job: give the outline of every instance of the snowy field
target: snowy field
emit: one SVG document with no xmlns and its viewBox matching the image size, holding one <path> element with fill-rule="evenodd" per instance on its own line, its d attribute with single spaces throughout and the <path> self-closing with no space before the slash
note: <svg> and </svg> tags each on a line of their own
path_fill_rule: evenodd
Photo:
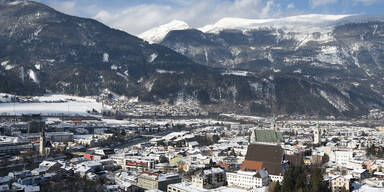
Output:
<svg viewBox="0 0 384 192">
<path fill-rule="evenodd" d="M 12 102 L 4 103 L 0 103 L 0 115 L 14 115 L 29 114 L 56 115 L 66 115 L 75 116 L 73 115 L 89 116 L 90 114 L 86 112 L 94 110 L 101 112 L 102 108 L 102 104 L 91 98 L 87 98 L 71 96 L 63 95 L 47 95 L 39 97 L 32 97 L 33 102 L 23 103 L 10 103 Z"/>
</svg>

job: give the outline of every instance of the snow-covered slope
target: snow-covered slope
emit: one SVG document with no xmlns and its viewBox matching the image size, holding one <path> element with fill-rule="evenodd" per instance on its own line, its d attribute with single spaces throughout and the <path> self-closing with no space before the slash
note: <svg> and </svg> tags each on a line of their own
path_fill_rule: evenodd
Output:
<svg viewBox="0 0 384 192">
<path fill-rule="evenodd" d="M 9 94 L 0 93 L 0 114 L 6 115 L 17 114 L 15 115 L 26 114 L 33 114 L 54 115 L 58 115 L 62 114 L 67 115 L 80 115 L 87 116 L 92 115 L 87 111 L 97 110 L 95 111 L 101 112 L 103 108 L 107 107 L 108 109 L 109 106 L 104 105 L 93 98 L 89 97 L 82 97 L 66 95 L 49 95 L 30 97 L 17 96 Z M 16 97 L 23 102 L 18 102 L 12 103 L 14 97 Z"/>
<path fill-rule="evenodd" d="M 190 28 L 188 24 L 183 21 L 177 20 L 172 20 L 172 21 L 166 24 L 162 25 L 158 27 L 153 28 L 137 36 L 151 43 L 159 43 L 167 34 L 169 32 L 173 30 L 182 30 Z"/>
<path fill-rule="evenodd" d="M 297 27 L 302 28 L 308 29 L 308 27 L 313 27 L 318 28 L 320 27 L 331 26 L 341 20 L 350 16 L 351 15 L 331 15 L 313 14 L 309 14 L 273 19 L 257 19 L 235 18 L 228 17 L 224 18 L 213 24 L 209 24 L 197 29 L 205 33 L 217 33 L 225 29 L 230 29 L 249 30 L 258 28 L 263 27 L 274 27 L 290 29 L 297 29 Z M 178 20 L 174 20 L 168 23 L 151 29 L 137 36 L 151 43 L 160 43 L 169 32 L 173 30 L 182 30 L 191 28 L 188 24 L 183 21 Z"/>
<path fill-rule="evenodd" d="M 215 33 L 219 32 L 224 29 L 234 29 L 247 30 L 259 27 L 263 27 L 270 26 L 278 27 L 279 26 L 284 27 L 299 25 L 313 26 L 317 26 L 321 25 L 321 26 L 333 24 L 334 22 L 349 16 L 351 15 L 331 15 L 311 14 L 308 15 L 301 15 L 282 18 L 274 19 L 255 19 L 233 18 L 224 18 L 220 20 L 214 24 L 210 24 L 203 27 L 199 28 L 199 30 L 205 33 Z"/>
</svg>

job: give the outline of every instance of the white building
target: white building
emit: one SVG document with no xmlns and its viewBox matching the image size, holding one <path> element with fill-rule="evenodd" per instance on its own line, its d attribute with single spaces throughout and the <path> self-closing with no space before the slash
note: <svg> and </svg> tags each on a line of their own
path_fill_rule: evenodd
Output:
<svg viewBox="0 0 384 192">
<path fill-rule="evenodd" d="M 228 186 L 232 187 L 238 187 L 249 190 L 262 187 L 268 185 L 269 181 L 268 173 L 264 170 L 262 170 L 254 172 L 246 171 L 242 171 L 240 170 L 235 173 L 231 172 L 227 172 L 227 178 Z"/>
<path fill-rule="evenodd" d="M 226 186 L 222 186 L 218 188 L 212 189 L 207 189 L 201 188 L 196 186 L 191 183 L 185 182 L 181 182 L 183 183 L 172 184 L 168 185 L 167 190 L 169 192 L 247 192 L 247 190 L 235 188 L 228 187 Z"/>
<path fill-rule="evenodd" d="M 122 166 L 123 169 L 126 170 L 137 170 L 144 171 L 155 168 L 155 161 L 153 158 L 137 156 L 118 156 L 117 155 L 110 157 L 110 158 L 115 161 L 116 164 Z"/>
<path fill-rule="evenodd" d="M 338 164 L 346 163 L 352 160 L 353 160 L 353 151 L 351 150 L 338 150 L 330 152 L 330 161 L 332 161 Z"/>
</svg>

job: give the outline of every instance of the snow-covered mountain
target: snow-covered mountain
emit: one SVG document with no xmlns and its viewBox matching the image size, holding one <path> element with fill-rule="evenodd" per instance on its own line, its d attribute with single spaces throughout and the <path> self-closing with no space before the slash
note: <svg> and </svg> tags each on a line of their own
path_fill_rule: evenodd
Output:
<svg viewBox="0 0 384 192">
<path fill-rule="evenodd" d="M 165 37 L 160 44 L 151 44 L 125 32 L 112 29 L 94 20 L 66 15 L 40 3 L 28 1 L 0 0 L 0 92 L 22 95 L 40 95 L 46 93 L 56 93 L 80 95 L 99 95 L 105 91 L 147 102 L 163 102 L 174 103 L 193 100 L 215 113 L 220 113 L 230 111 L 247 114 L 264 114 L 357 115 L 362 114 L 373 108 L 384 108 L 382 71 L 384 26 L 382 23 L 374 23 L 339 26 L 326 32 L 320 26 L 321 32 L 313 32 L 302 28 L 297 32 L 271 26 L 248 29 L 255 26 L 254 21 L 249 21 L 246 26 L 242 20 L 238 26 L 233 23 L 233 19 L 225 19 L 220 23 L 229 23 L 238 29 L 225 29 L 216 33 L 207 33 L 194 29 L 189 29 L 185 23 L 177 21 L 154 30 L 147 34 L 157 34 L 159 38 L 149 35 L 147 40 L 154 42 Z M 9 101 L 8 97 L 4 96 L 2 101 Z"/>
<path fill-rule="evenodd" d="M 344 20 L 352 15 L 333 15 L 311 14 L 307 15 L 302 15 L 287 17 L 272 19 L 255 19 L 237 18 L 233 18 L 229 17 L 221 19 L 215 23 L 206 25 L 197 29 L 205 33 L 218 33 L 223 30 L 230 29 L 234 29 L 246 31 L 247 30 L 251 30 L 259 28 L 272 27 L 288 29 L 292 30 L 305 28 L 307 31 L 309 27 L 318 29 L 320 28 L 329 27 L 341 22 L 347 22 L 351 20 Z M 157 43 L 161 42 L 166 35 L 171 31 L 175 30 L 179 30 L 192 29 L 186 22 L 178 20 L 173 20 L 166 24 L 153 28 L 138 35 L 141 38 L 151 43 Z"/>
<path fill-rule="evenodd" d="M 190 27 L 186 22 L 178 20 L 172 20 L 172 21 L 166 24 L 162 25 L 158 27 L 153 28 L 137 36 L 151 43 L 158 43 L 162 41 L 163 39 L 168 33 L 169 32 L 173 30 L 180 30 L 189 29 Z"/>
<path fill-rule="evenodd" d="M 293 29 L 299 26 L 305 26 L 306 28 L 311 27 L 324 27 L 329 26 L 333 24 L 337 21 L 351 15 L 331 15 L 311 14 L 308 15 L 301 15 L 281 18 L 273 19 L 255 19 L 233 18 L 224 18 L 213 24 L 210 24 L 203 27 L 199 28 L 199 30 L 205 33 L 218 33 L 223 30 L 228 29 L 247 30 L 251 30 L 263 27 L 273 27 L 289 29 Z"/>
<path fill-rule="evenodd" d="M 282 66 L 290 66 L 294 72 L 304 71 L 302 67 L 294 68 L 299 64 L 308 63 L 303 67 L 314 66 L 322 68 L 341 68 L 346 69 L 352 66 L 358 66 L 366 75 L 371 76 L 372 71 L 378 72 L 375 67 L 383 68 L 382 53 L 383 49 L 382 45 L 384 16 L 346 15 L 326 15 L 313 14 L 309 15 L 302 15 L 276 19 L 258 19 L 224 18 L 213 24 L 197 29 L 170 31 L 160 43 L 174 50 L 191 58 L 198 63 L 216 67 L 238 68 L 256 61 L 266 64 L 280 72 Z M 359 65 L 364 62 L 367 65 Z"/>
<path fill-rule="evenodd" d="M 282 74 L 293 74 L 315 79 L 320 82 L 333 85 L 347 98 L 365 95 L 369 97 L 384 101 L 384 20 L 384 16 L 344 15 L 303 15 L 284 18 L 259 20 L 235 18 L 224 18 L 214 24 L 197 29 L 170 31 L 160 44 L 172 49 L 192 59 L 196 62 L 207 66 L 237 70 L 249 71 L 261 74 L 265 73 Z M 320 91 L 319 95 L 327 100 L 340 111 L 349 110 L 353 108 L 346 109 L 340 99 L 331 100 L 329 96 Z M 382 104 L 374 104 L 368 100 L 364 105 L 372 107 L 377 107 Z"/>
</svg>

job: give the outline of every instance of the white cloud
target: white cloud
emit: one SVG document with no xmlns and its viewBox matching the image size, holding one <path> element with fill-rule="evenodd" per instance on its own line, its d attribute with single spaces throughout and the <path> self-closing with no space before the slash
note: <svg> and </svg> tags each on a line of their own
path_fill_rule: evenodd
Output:
<svg viewBox="0 0 384 192">
<path fill-rule="evenodd" d="M 294 9 L 295 7 L 294 3 L 291 3 L 287 5 L 287 9 Z"/>
<path fill-rule="evenodd" d="M 56 9 L 57 10 L 64 13 L 72 15 L 76 14 L 75 8 L 76 6 L 76 2 L 74 1 L 52 1 L 49 5 Z"/>
<path fill-rule="evenodd" d="M 378 2 L 384 2 L 384 0 L 354 0 L 354 4 L 362 3 L 367 6 L 369 6 Z"/>
<path fill-rule="evenodd" d="M 119 12 L 109 12 L 105 10 L 100 11 L 94 18 L 112 27 L 126 31 L 133 34 L 138 34 L 151 28 L 168 22 L 175 19 L 182 20 L 186 22 L 193 27 L 199 27 L 216 22 L 224 17 L 262 18 L 267 18 L 281 16 L 281 8 L 279 4 L 272 0 L 267 1 L 263 0 L 197 0 L 192 2 L 183 0 L 172 0 L 175 2 L 181 2 L 179 6 L 171 6 L 155 4 L 143 4 L 126 8 Z"/>
<path fill-rule="evenodd" d="M 335 3 L 338 1 L 336 0 L 309 0 L 309 2 L 312 7 L 312 8 L 316 8 L 317 7 L 326 5 Z"/>
</svg>

